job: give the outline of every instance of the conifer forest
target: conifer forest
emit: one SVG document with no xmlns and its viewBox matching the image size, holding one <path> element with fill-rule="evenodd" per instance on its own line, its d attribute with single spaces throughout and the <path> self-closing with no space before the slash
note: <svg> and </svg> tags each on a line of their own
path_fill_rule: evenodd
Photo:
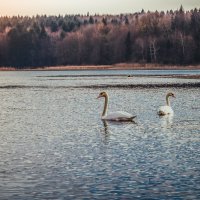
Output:
<svg viewBox="0 0 200 200">
<path fill-rule="evenodd" d="M 85 15 L 63 15 L 53 16 L 39 15 L 30 17 L 28 16 L 0 16 L 0 67 L 14 67 L 18 69 L 29 68 L 35 68 L 45 66 L 78 65 L 105 65 L 119 63 L 153 63 L 169 65 L 192 65 L 200 63 L 200 9 L 195 9 L 185 12 L 182 6 L 177 11 L 147 12 L 143 11 L 131 14 L 109 15 L 91 15 L 88 13 Z"/>
</svg>

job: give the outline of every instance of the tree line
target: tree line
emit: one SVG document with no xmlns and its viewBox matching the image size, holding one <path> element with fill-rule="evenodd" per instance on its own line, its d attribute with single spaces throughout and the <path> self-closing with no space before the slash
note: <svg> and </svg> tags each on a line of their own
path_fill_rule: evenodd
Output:
<svg viewBox="0 0 200 200">
<path fill-rule="evenodd" d="M 181 65 L 196 64 L 200 64 L 200 9 L 195 9 L 185 12 L 182 6 L 178 10 L 174 11 L 160 12 L 147 12 L 143 11 L 131 14 L 109 15 L 90 15 L 89 13 L 85 15 L 45 16 L 47 15 L 29 17 L 27 16 L 11 16 L 13 17 L 4 16 L 0 17 L 0 67 L 33 68 L 44 66 L 73 65 L 104 65 L 125 62 L 172 64 Z"/>
</svg>

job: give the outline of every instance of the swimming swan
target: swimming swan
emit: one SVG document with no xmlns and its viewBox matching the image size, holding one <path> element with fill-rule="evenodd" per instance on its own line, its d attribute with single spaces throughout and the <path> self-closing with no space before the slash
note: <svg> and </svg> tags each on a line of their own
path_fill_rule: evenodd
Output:
<svg viewBox="0 0 200 200">
<path fill-rule="evenodd" d="M 158 111 L 158 115 L 162 116 L 170 114 L 173 115 L 174 112 L 173 111 L 170 105 L 169 97 L 174 97 L 175 99 L 175 97 L 174 93 L 170 92 L 171 93 L 167 93 L 166 98 L 166 104 L 168 105 L 162 106 L 160 107 Z"/>
<path fill-rule="evenodd" d="M 133 121 L 133 119 L 137 116 L 133 116 L 133 115 L 123 111 L 119 111 L 107 114 L 108 102 L 108 98 L 109 100 L 108 94 L 105 92 L 101 92 L 97 98 L 99 98 L 104 97 L 105 99 L 104 107 L 101 119 L 103 120 L 118 121 Z"/>
</svg>

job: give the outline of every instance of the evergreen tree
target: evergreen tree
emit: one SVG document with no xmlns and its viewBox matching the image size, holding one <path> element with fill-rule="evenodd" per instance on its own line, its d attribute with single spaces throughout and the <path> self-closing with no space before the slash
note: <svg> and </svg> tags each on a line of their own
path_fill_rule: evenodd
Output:
<svg viewBox="0 0 200 200">
<path fill-rule="evenodd" d="M 126 47 L 125 52 L 125 57 L 126 61 L 129 61 L 131 57 L 132 52 L 131 45 L 131 36 L 130 31 L 128 31 L 125 41 L 125 49 Z"/>
</svg>

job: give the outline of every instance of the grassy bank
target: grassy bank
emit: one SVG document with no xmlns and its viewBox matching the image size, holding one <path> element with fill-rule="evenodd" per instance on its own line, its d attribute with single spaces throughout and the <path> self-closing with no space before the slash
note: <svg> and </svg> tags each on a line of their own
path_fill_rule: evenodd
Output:
<svg viewBox="0 0 200 200">
<path fill-rule="evenodd" d="M 107 65 L 90 65 L 72 66 L 56 66 L 40 67 L 32 69 L 28 68 L 22 69 L 23 70 L 12 68 L 14 67 L 2 67 L 1 66 L 0 71 L 20 71 L 33 70 L 37 70 L 42 71 L 42 70 L 46 71 L 65 70 L 200 70 L 200 65 L 191 65 L 185 66 L 167 65 L 148 64 L 135 64 L 119 63 L 121 64 Z"/>
</svg>

